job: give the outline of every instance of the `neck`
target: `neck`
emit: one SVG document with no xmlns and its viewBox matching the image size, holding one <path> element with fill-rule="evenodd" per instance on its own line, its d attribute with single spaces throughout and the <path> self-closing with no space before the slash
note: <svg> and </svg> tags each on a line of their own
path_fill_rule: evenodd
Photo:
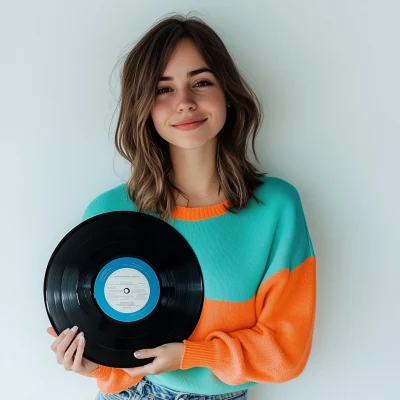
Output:
<svg viewBox="0 0 400 400">
<path fill-rule="evenodd" d="M 219 181 L 216 169 L 216 140 L 211 140 L 202 147 L 195 149 L 184 149 L 174 146 L 170 146 L 170 151 L 173 170 L 170 177 L 173 184 L 183 192 L 190 199 L 199 199 L 210 196 L 216 195 L 219 187 Z"/>
</svg>

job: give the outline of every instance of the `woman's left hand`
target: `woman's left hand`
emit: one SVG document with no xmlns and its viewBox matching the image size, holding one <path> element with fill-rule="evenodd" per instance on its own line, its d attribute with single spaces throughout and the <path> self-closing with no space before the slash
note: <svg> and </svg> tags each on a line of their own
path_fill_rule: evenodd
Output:
<svg viewBox="0 0 400 400">
<path fill-rule="evenodd" d="M 184 350 L 184 343 L 168 343 L 152 349 L 146 349 L 140 350 L 140 356 L 135 357 L 139 359 L 154 357 L 156 358 L 150 363 L 142 366 L 131 368 L 120 368 L 132 376 L 147 375 L 154 375 L 166 372 L 180 369 L 180 366 Z"/>
</svg>

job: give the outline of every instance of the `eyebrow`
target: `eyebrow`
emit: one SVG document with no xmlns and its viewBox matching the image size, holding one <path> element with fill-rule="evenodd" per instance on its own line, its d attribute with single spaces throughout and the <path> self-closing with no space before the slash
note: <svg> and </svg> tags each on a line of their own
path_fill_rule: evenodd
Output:
<svg viewBox="0 0 400 400">
<path fill-rule="evenodd" d="M 213 71 L 210 69 L 206 67 L 203 67 L 187 73 L 187 76 L 190 77 L 197 75 L 204 72 L 209 72 L 213 74 Z M 173 80 L 173 77 L 167 76 L 163 76 L 161 77 L 160 77 L 159 81 L 169 81 Z"/>
</svg>

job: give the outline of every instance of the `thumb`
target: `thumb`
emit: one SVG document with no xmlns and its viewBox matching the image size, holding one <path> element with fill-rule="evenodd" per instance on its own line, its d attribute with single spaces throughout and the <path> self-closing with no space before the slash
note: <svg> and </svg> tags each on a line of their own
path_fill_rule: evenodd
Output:
<svg viewBox="0 0 400 400">
<path fill-rule="evenodd" d="M 140 359 L 144 358 L 157 357 L 159 354 L 159 348 L 157 347 L 158 348 L 148 349 L 142 349 L 135 352 L 134 353 L 135 358 Z"/>
<path fill-rule="evenodd" d="M 52 327 L 50 327 L 46 329 L 47 333 L 48 333 L 53 336 L 56 337 L 58 337 L 57 333 L 55 331 Z"/>
</svg>

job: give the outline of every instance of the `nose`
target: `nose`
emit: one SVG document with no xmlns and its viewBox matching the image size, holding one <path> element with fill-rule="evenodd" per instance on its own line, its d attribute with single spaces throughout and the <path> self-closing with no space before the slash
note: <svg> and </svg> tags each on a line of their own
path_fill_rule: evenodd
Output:
<svg viewBox="0 0 400 400">
<path fill-rule="evenodd" d="M 185 93 L 183 93 L 180 98 L 178 104 L 178 111 L 193 110 L 195 110 L 197 106 L 196 103 L 191 96 L 189 96 Z"/>
</svg>

